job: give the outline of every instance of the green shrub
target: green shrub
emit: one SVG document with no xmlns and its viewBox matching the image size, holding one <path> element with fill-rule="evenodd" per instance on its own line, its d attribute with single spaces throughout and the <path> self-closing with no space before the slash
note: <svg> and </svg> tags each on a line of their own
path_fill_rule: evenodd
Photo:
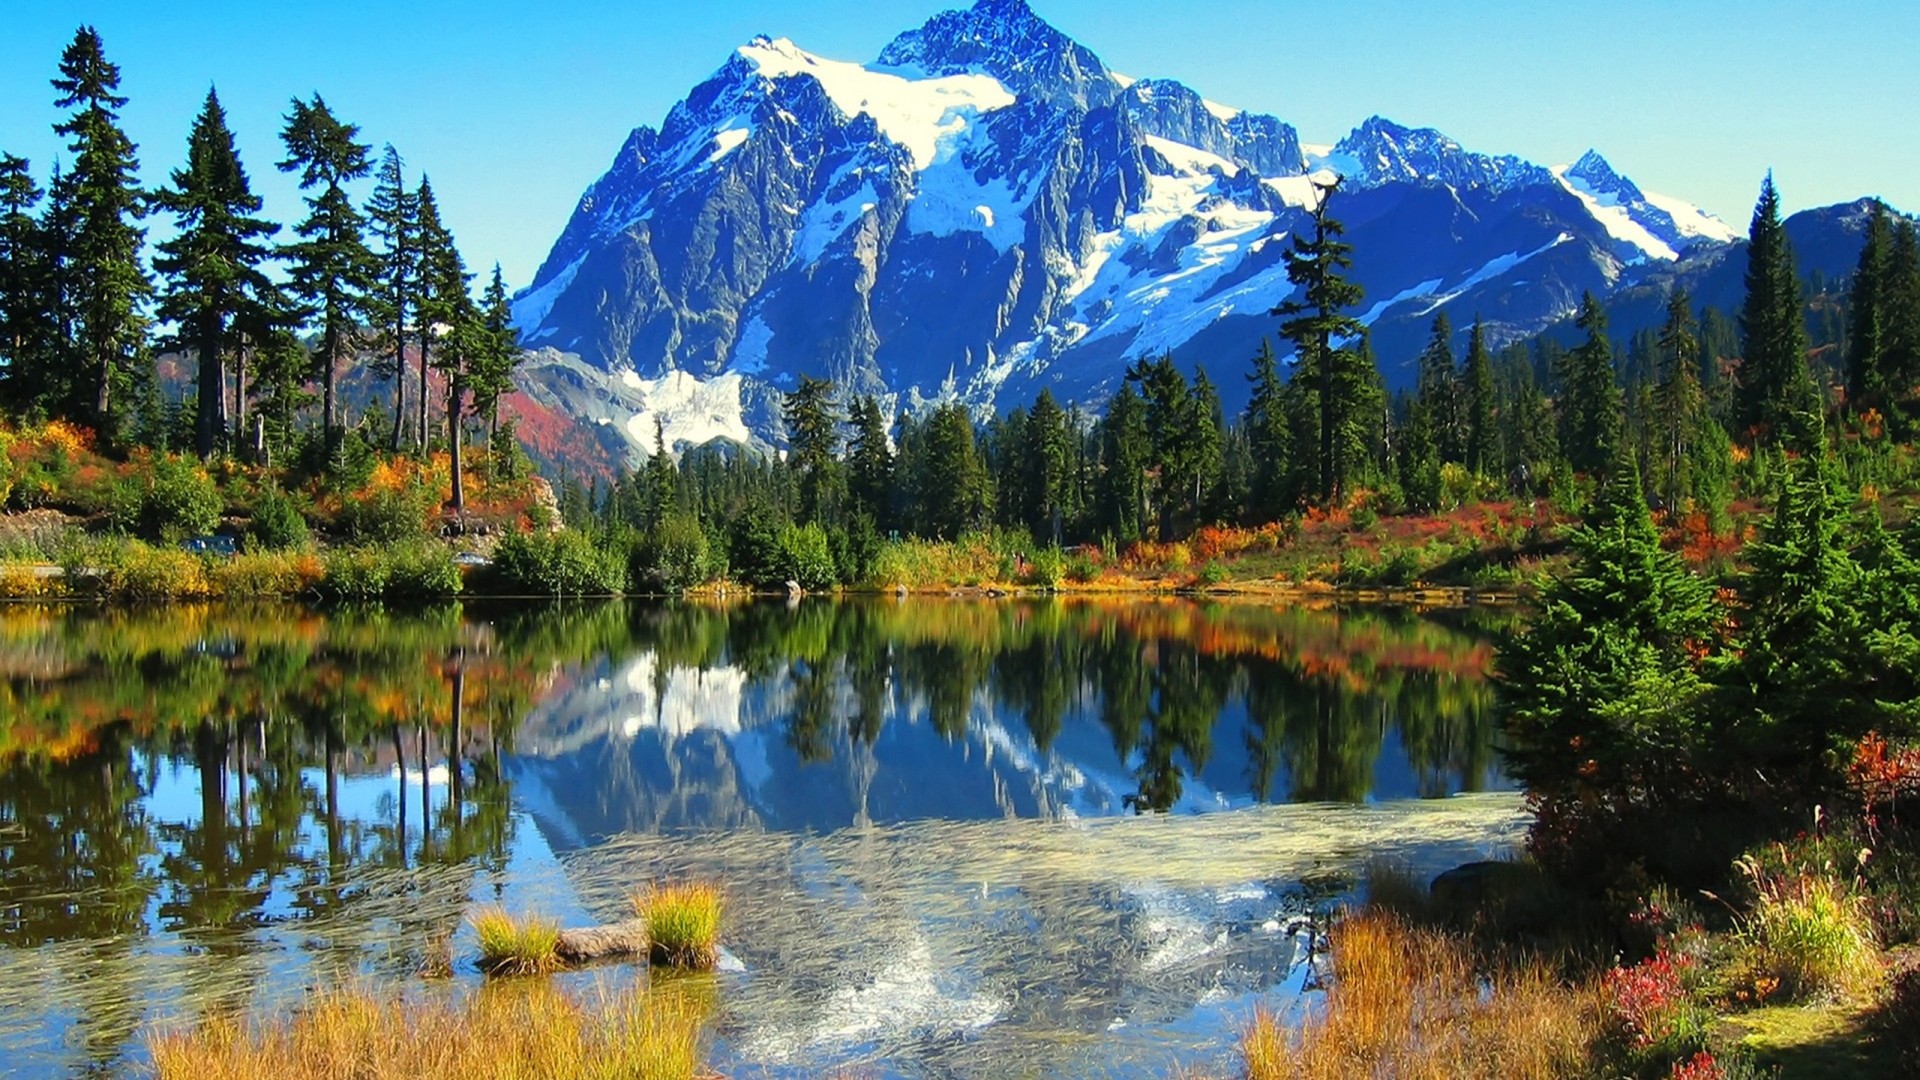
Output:
<svg viewBox="0 0 1920 1080">
<path fill-rule="evenodd" d="M 209 561 L 207 567 L 213 594 L 223 597 L 292 597 L 318 587 L 324 574 L 324 564 L 314 555 L 264 551 L 250 551 L 234 557 Z"/>
<path fill-rule="evenodd" d="M 369 548 L 335 548 L 327 553 L 324 562 L 324 574 L 320 587 L 322 594 L 332 599 L 353 602 L 368 602 L 380 600 L 385 596 L 391 574 L 391 563 L 381 552 Z"/>
<path fill-rule="evenodd" d="M 386 587 L 387 597 L 405 599 L 435 599 L 456 596 L 462 591 L 463 577 L 450 549 L 440 543 L 421 542 L 394 548 L 386 554 L 390 565 Z"/>
<path fill-rule="evenodd" d="M 1829 873 L 1792 869 L 1783 872 L 1763 867 L 1758 859 L 1748 858 L 1737 864 L 1755 890 L 1755 903 L 1741 930 L 1744 972 L 1755 985 L 1766 985 L 1789 1000 L 1864 997 L 1875 988 L 1882 975 L 1870 915 L 1863 900 Z"/>
<path fill-rule="evenodd" d="M 214 479 L 194 460 L 178 455 L 165 455 L 137 462 L 135 472 L 116 481 L 110 493 L 109 516 L 115 528 L 130 535 L 172 544 L 184 537 L 208 534 L 218 525 L 223 501 Z"/>
<path fill-rule="evenodd" d="M 1231 574 L 1225 565 L 1217 561 L 1209 561 L 1202 569 L 1199 575 L 1199 580 L 1203 585 L 1214 586 L 1223 584 L 1230 579 Z"/>
<path fill-rule="evenodd" d="M 831 589 L 837 582 L 837 568 L 825 531 L 816 522 L 802 526 L 789 526 L 780 533 L 780 544 L 782 563 L 788 578 L 809 591 Z"/>
<path fill-rule="evenodd" d="M 1099 562 L 1090 555 L 1080 552 L 1075 552 L 1066 556 L 1064 571 L 1065 578 L 1069 581 L 1080 584 L 1091 583 L 1099 578 L 1101 571 Z"/>
<path fill-rule="evenodd" d="M 517 533 L 508 535 L 495 550 L 493 565 L 497 582 L 504 591 L 517 594 L 551 596 L 613 595 L 626 590 L 627 558 L 612 544 L 602 544 L 596 536 L 570 529 L 550 533 Z"/>
<path fill-rule="evenodd" d="M 629 568 L 629 582 L 637 587 L 643 581 L 669 593 L 680 592 L 708 580 L 713 574 L 707 534 L 696 519 L 686 514 L 673 514 L 664 520 L 640 543 L 633 545 Z"/>
<path fill-rule="evenodd" d="M 411 482 L 397 488 L 381 488 L 362 496 L 344 500 L 335 525 L 349 542 L 360 544 L 387 544 L 403 542 L 427 536 L 438 503 L 437 490 L 423 483 Z"/>
<path fill-rule="evenodd" d="M 1027 564 L 1026 571 L 1021 580 L 1022 584 L 1051 589 L 1058 589 L 1065 578 L 1065 555 L 1057 548 L 1050 547 L 1036 551 Z"/>
<path fill-rule="evenodd" d="M 781 585 L 787 577 L 781 540 L 781 529 L 770 513 L 759 509 L 750 509 L 735 519 L 730 530 L 728 548 L 731 575 L 741 581 L 758 588 L 772 588 Z"/>
<path fill-rule="evenodd" d="M 305 549 L 311 541 L 306 520 L 291 496 L 274 486 L 266 486 L 254 500 L 252 516 L 246 533 L 247 547 L 250 551 L 276 551 Z"/>
</svg>

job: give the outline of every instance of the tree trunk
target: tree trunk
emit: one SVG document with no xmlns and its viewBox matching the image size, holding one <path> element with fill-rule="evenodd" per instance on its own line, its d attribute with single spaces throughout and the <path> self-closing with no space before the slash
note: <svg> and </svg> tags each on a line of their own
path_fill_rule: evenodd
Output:
<svg viewBox="0 0 1920 1080">
<path fill-rule="evenodd" d="M 221 362 L 219 332 L 214 318 L 203 318 L 200 325 L 196 411 L 196 453 L 202 462 L 209 460 L 216 452 L 218 435 L 224 428 L 221 415 L 224 401 L 224 370 Z"/>
<path fill-rule="evenodd" d="M 429 381 L 428 377 L 430 329 L 423 324 L 420 332 L 418 400 L 418 421 L 417 430 L 419 451 L 424 454 L 428 446 Z"/>
<path fill-rule="evenodd" d="M 447 408 L 451 453 L 451 505 L 455 512 L 464 515 L 464 496 L 462 470 L 462 459 L 461 400 L 464 390 L 458 374 L 451 374 L 448 381 L 449 394 Z"/>
<path fill-rule="evenodd" d="M 336 353 L 339 337 L 339 330 L 334 311 L 330 310 L 322 342 L 323 430 L 323 443 L 327 468 L 331 470 L 338 447 L 336 403 Z"/>
<path fill-rule="evenodd" d="M 405 337 L 403 328 L 397 320 L 394 329 L 395 336 L 394 399 L 394 427 L 391 440 L 391 451 L 397 454 L 403 446 L 403 434 L 406 424 L 406 393 Z"/>
</svg>

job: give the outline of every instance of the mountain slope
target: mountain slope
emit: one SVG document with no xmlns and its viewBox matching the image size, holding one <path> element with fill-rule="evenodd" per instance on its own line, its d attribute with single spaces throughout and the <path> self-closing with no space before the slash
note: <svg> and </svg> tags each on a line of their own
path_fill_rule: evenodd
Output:
<svg viewBox="0 0 1920 1080">
<path fill-rule="evenodd" d="M 1570 314 L 1584 289 L 1608 293 L 1636 267 L 1671 263 L 1724 246 L 1732 231 L 1691 206 L 1642 192 L 1593 152 L 1565 170 L 1466 150 L 1441 133 L 1371 117 L 1332 147 L 1307 146 L 1285 121 L 1217 105 L 1176 81 L 1128 79 L 1046 23 L 1021 0 L 984 0 L 901 35 L 868 66 L 820 58 L 781 38 L 745 44 L 672 110 L 659 130 L 637 128 L 586 195 L 514 312 L 530 346 L 545 350 L 527 379 L 536 396 L 618 432 L 635 456 L 651 450 L 656 416 L 679 446 L 719 437 L 778 442 L 777 392 L 808 373 L 906 409 L 953 396 L 984 411 L 1026 401 L 1044 385 L 1062 399 L 1099 404 L 1129 360 L 1159 353 L 1236 372 L 1277 324 L 1268 312 L 1292 291 L 1281 257 L 1314 196 L 1310 170 L 1345 176 L 1335 214 L 1347 223 L 1375 346 L 1395 384 L 1437 310 L 1464 324 L 1481 315 L 1495 343 L 1539 331 Z M 1221 378 L 1233 409 L 1243 381 Z"/>
</svg>

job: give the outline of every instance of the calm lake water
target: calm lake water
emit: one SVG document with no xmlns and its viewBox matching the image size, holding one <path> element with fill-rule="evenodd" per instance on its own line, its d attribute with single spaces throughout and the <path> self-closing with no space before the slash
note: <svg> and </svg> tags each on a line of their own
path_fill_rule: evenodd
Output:
<svg viewBox="0 0 1920 1080">
<path fill-rule="evenodd" d="M 716 1067 L 734 1077 L 811 1077 L 843 1064 L 872 1077 L 1160 1076 L 1174 1064 L 1220 1062 L 1255 1004 L 1301 1008 L 1303 941 L 1287 918 L 1351 890 L 1357 868 L 1382 857 L 1428 872 L 1510 848 L 1522 821 L 1492 744 L 1487 616 L 1146 602 L 887 601 L 741 605 L 474 606 L 410 613 L 219 607 L 119 612 L 0 607 L 0 1073 L 35 1077 L 138 1070 L 143 1032 L 217 1009 L 286 1007 L 308 988 L 364 979 L 422 994 L 472 992 L 479 983 L 464 917 L 478 903 L 541 911 L 573 924 L 622 917 L 627 893 L 650 880 L 716 878 L 730 893 L 726 969 L 714 977 Z M 566 975 L 584 987 L 647 978 L 629 966 Z M 433 981 L 418 973 L 450 934 L 455 976 Z"/>
</svg>

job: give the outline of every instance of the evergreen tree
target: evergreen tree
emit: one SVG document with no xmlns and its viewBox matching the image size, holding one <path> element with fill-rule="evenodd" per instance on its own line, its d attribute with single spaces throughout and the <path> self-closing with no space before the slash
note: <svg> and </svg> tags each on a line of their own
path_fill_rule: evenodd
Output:
<svg viewBox="0 0 1920 1080">
<path fill-rule="evenodd" d="M 1506 639 L 1499 649 L 1497 687 L 1511 770 L 1541 802 L 1542 823 L 1618 820 L 1630 823 L 1635 809 L 1686 795 L 1701 752 L 1708 747 L 1703 662 L 1712 640 L 1715 613 L 1710 587 L 1661 545 L 1632 462 L 1624 456 L 1614 464 L 1592 513 L 1571 538 L 1577 561 L 1571 572 L 1548 585 L 1529 629 Z M 1573 844 L 1575 855 L 1590 845 Z"/>
<path fill-rule="evenodd" d="M 1058 545 L 1071 510 L 1072 491 L 1070 469 L 1072 464 L 1073 434 L 1069 431 L 1067 414 L 1058 406 L 1049 389 L 1042 389 L 1035 402 L 1026 426 L 1023 468 L 1028 499 L 1023 522 L 1033 536 Z"/>
<path fill-rule="evenodd" d="M 1294 381 L 1305 379 L 1312 388 L 1317 416 L 1317 494 L 1322 503 L 1339 503 L 1361 457 L 1366 427 L 1380 411 L 1375 390 L 1379 377 L 1359 351 L 1345 344 L 1359 338 L 1364 328 L 1358 319 L 1345 313 L 1362 299 L 1362 289 L 1342 274 L 1352 266 L 1351 246 L 1339 240 L 1345 227 L 1328 214 L 1328 205 L 1340 186 L 1337 180 L 1330 184 L 1316 184 L 1317 201 L 1312 213 L 1314 225 L 1310 236 L 1296 231 L 1291 249 L 1285 255 L 1289 281 L 1300 289 L 1301 299 L 1283 301 L 1273 313 L 1282 317 L 1281 333 L 1294 343 L 1299 361 Z"/>
<path fill-rule="evenodd" d="M 1441 468 L 1442 464 L 1433 415 L 1426 398 L 1422 395 L 1404 403 L 1404 419 L 1399 428 L 1397 446 L 1399 481 L 1403 497 L 1408 507 L 1416 512 L 1431 512 L 1439 508 L 1442 495 Z"/>
<path fill-rule="evenodd" d="M 1806 452 L 1816 452 L 1820 442 L 1821 408 L 1807 362 L 1808 342 L 1794 257 L 1779 214 L 1779 199 L 1770 172 L 1763 184 L 1750 227 L 1745 299 L 1741 317 L 1742 356 L 1738 399 L 1740 423 L 1747 430 L 1784 440 L 1788 445 Z"/>
<path fill-rule="evenodd" d="M 1872 686 L 1860 676 L 1866 630 L 1857 601 L 1865 583 L 1842 538 L 1849 524 L 1846 498 L 1829 462 L 1822 455 L 1788 458 L 1770 526 L 1746 554 L 1752 568 L 1744 584 L 1745 609 L 1737 659 L 1729 673 L 1737 733 L 1746 724 L 1758 725 L 1741 741 L 1757 746 L 1766 761 L 1789 771 L 1819 770 L 1826 755 L 1871 730 L 1877 713 Z"/>
<path fill-rule="evenodd" d="M 1881 380 L 1889 403 L 1889 411 L 1905 430 L 1915 393 L 1920 391 L 1920 242 L 1914 222 L 1903 218 L 1893 227 L 1891 247 L 1882 294 L 1883 325 L 1882 330 Z"/>
<path fill-rule="evenodd" d="M 505 287 L 500 265 L 496 263 L 480 304 L 482 338 L 480 348 L 473 359 L 469 381 L 472 412 L 487 419 L 490 437 L 499 433 L 499 406 L 501 398 L 514 390 L 513 375 L 524 356 L 518 331 L 513 322 L 509 294 Z M 394 376 L 399 382 L 401 372 Z"/>
<path fill-rule="evenodd" d="M 164 278 L 158 310 L 161 318 L 179 325 L 178 341 L 196 352 L 198 372 L 194 447 L 202 461 L 213 456 L 228 428 L 226 385 L 229 355 L 237 352 L 232 332 L 235 320 L 252 311 L 273 288 L 261 266 L 272 255 L 267 241 L 280 227 L 258 215 L 264 203 L 252 190 L 216 93 L 210 89 L 190 135 L 187 166 L 172 173 L 170 187 L 158 193 L 157 202 L 176 217 L 180 231 L 160 246 L 154 267 Z"/>
<path fill-rule="evenodd" d="M 1145 475 L 1151 450 L 1143 402 L 1128 382 L 1124 381 L 1109 403 L 1106 415 L 1101 425 L 1101 518 L 1103 526 L 1118 540 L 1128 542 L 1141 539 L 1146 523 Z"/>
<path fill-rule="evenodd" d="M 1666 320 L 1659 332 L 1660 380 L 1656 404 L 1658 437 L 1656 456 L 1648 458 L 1650 466 L 1657 461 L 1659 469 L 1655 486 L 1670 506 L 1678 508 L 1685 499 L 1696 494 L 1690 467 L 1702 423 L 1712 423 L 1705 415 L 1705 398 L 1699 382 L 1699 345 L 1689 296 L 1683 287 L 1676 287 L 1669 298 Z"/>
<path fill-rule="evenodd" d="M 1604 307 L 1589 293 L 1584 296 L 1576 325 L 1587 333 L 1587 340 L 1566 355 L 1562 371 L 1561 440 L 1568 461 L 1577 472 L 1603 473 L 1621 446 L 1622 402 L 1616 381 Z"/>
<path fill-rule="evenodd" d="M 31 178 L 29 161 L 9 154 L 0 154 L 0 377 L 4 377 L 0 398 L 14 409 L 24 409 L 41 398 L 54 344 L 44 237 L 34 212 L 43 194 Z"/>
<path fill-rule="evenodd" d="M 1451 347 L 1452 325 L 1443 311 L 1435 315 L 1428 344 L 1420 355 L 1418 365 L 1417 398 L 1430 429 L 1435 454 L 1440 462 L 1462 462 L 1465 457 L 1466 434 L 1457 391 L 1456 361 Z"/>
<path fill-rule="evenodd" d="M 993 502 L 988 473 L 976 446 L 972 422 L 963 406 L 949 401 L 936 407 L 928 418 L 918 486 L 922 500 L 920 519 L 938 539 L 952 539 L 988 523 Z"/>
<path fill-rule="evenodd" d="M 418 303 L 420 264 L 418 248 L 419 194 L 406 188 L 403 159 L 390 143 L 384 147 L 374 189 L 365 210 L 370 234 L 379 242 L 377 284 L 367 297 L 368 318 L 380 329 L 380 344 L 388 353 L 374 364 L 375 374 L 392 380 L 393 410 L 392 448 L 396 453 L 403 446 L 403 434 L 407 424 L 405 351 L 409 324 Z"/>
<path fill-rule="evenodd" d="M 378 263 L 363 241 L 364 220 L 346 193 L 345 185 L 369 173 L 369 147 L 356 141 L 358 127 L 338 120 L 317 93 L 310 102 L 292 101 L 281 137 L 288 153 L 278 168 L 299 175 L 310 215 L 294 229 L 300 239 L 286 247 L 291 292 L 319 322 L 319 342 L 314 359 L 321 388 L 323 447 L 330 466 L 338 450 L 340 424 L 335 394 L 341 365 L 351 358 L 358 324 Z"/>
<path fill-rule="evenodd" d="M 440 228 L 432 246 L 421 248 L 419 309 L 423 324 L 423 359 L 429 355 L 424 342 L 430 336 L 437 344 L 431 354 L 431 367 L 442 375 L 452 486 L 450 505 L 457 512 L 464 509 L 463 460 L 464 432 L 468 392 L 485 358 L 498 344 L 490 337 L 484 317 L 470 295 L 472 277 L 450 231 Z"/>
<path fill-rule="evenodd" d="M 415 196 L 415 215 L 416 289 L 415 312 L 419 327 L 417 335 L 418 349 L 417 416 L 416 423 L 417 447 L 424 452 L 428 442 L 430 412 L 429 371 L 438 366 L 432 356 L 437 335 L 452 327 L 459 316 L 466 297 L 465 287 L 451 288 L 448 283 L 452 272 L 449 267 L 459 259 L 450 230 L 442 223 L 429 178 L 423 175 Z"/>
<path fill-rule="evenodd" d="M 895 461 L 888 440 L 887 424 L 877 399 L 870 395 L 863 395 L 855 401 L 851 416 L 852 431 L 847 464 L 849 491 L 856 512 L 866 514 L 876 529 L 883 531 L 892 527 L 894 513 Z"/>
<path fill-rule="evenodd" d="M 663 421 L 656 415 L 655 430 L 655 447 L 646 464 L 642 492 L 642 522 L 649 531 L 657 531 L 671 515 L 676 504 L 679 486 L 679 470 L 665 441 Z"/>
<path fill-rule="evenodd" d="M 61 179 L 59 196 L 72 223 L 68 299 L 73 318 L 72 358 L 84 373 L 72 389 L 88 391 L 90 399 L 59 402 L 64 415 L 90 418 L 105 438 L 115 438 L 120 412 L 130 405 L 134 386 L 150 378 L 145 342 L 146 321 L 140 312 L 153 287 L 139 260 L 145 232 L 137 223 L 145 214 L 145 195 L 136 182 L 136 148 L 119 125 L 118 111 L 127 101 L 116 94 L 120 79 L 119 68 L 105 59 L 101 39 L 92 26 L 81 26 L 61 57 L 58 78 L 53 80 L 57 107 L 73 111 L 54 131 L 69 138 L 73 169 Z"/>
<path fill-rule="evenodd" d="M 1290 507 L 1289 461 L 1290 455 L 1289 427 L 1286 412 L 1286 386 L 1280 375 L 1270 340 L 1263 338 L 1249 377 L 1252 388 L 1242 423 L 1252 463 L 1250 483 L 1250 507 L 1253 519 L 1264 522 L 1278 520 Z"/>
<path fill-rule="evenodd" d="M 800 496 L 799 519 L 802 523 L 835 523 L 838 509 L 841 481 L 838 458 L 842 418 L 837 410 L 834 386 L 830 381 L 802 375 L 796 388 L 786 395 L 782 411 L 789 445 L 788 465 L 795 472 Z"/>
<path fill-rule="evenodd" d="M 1467 356 L 1458 394 L 1463 406 L 1463 424 L 1465 431 L 1464 464 L 1469 471 L 1478 475 L 1496 475 L 1501 469 L 1498 434 L 1496 429 L 1497 399 L 1491 356 L 1486 347 L 1481 321 L 1476 317 L 1470 333 Z"/>
</svg>

